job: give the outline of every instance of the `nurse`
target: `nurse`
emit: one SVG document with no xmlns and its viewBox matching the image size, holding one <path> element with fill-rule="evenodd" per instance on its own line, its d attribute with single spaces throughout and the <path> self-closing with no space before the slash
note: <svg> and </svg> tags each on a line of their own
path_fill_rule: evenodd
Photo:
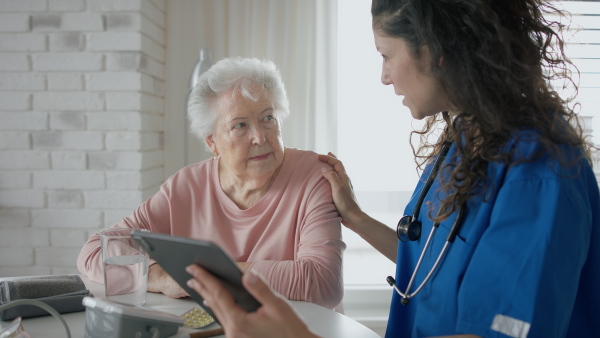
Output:
<svg viewBox="0 0 600 338">
<path fill-rule="evenodd" d="M 552 2 L 537 0 L 373 0 L 372 10 L 374 40 L 383 62 L 381 79 L 384 85 L 392 85 L 415 119 L 426 119 L 420 144 L 415 147 L 416 165 L 423 169 L 423 176 L 404 212 L 406 216 L 395 230 L 375 220 L 362 211 L 353 194 L 352 186 L 341 162 L 332 154 L 319 158 L 335 168 L 322 174 L 331 182 L 334 201 L 346 227 L 354 231 L 397 265 L 386 337 L 600 337 L 600 196 L 590 157 L 591 145 L 584 139 L 578 117 L 566 98 L 561 97 L 550 84 L 551 77 L 571 80 L 566 69 L 571 64 L 562 51 L 561 26 L 542 19 L 547 10 L 553 11 Z M 244 275 L 244 285 L 263 305 L 256 313 L 247 313 L 240 309 L 212 276 L 196 265 L 187 269 L 194 277 L 189 284 L 202 294 L 219 318 L 227 334 L 234 336 L 314 337 L 284 299 L 272 291 L 256 273 L 250 272 Z"/>
</svg>

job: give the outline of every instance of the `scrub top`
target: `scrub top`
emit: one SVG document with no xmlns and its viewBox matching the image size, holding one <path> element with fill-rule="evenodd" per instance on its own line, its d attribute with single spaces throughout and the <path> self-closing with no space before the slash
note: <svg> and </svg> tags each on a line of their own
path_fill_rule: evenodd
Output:
<svg viewBox="0 0 600 338">
<path fill-rule="evenodd" d="M 394 290 L 388 323 L 386 337 L 423 337 L 458 334 L 474 334 L 484 337 L 600 337 L 600 197 L 596 178 L 587 160 L 582 158 L 577 166 L 562 166 L 545 154 L 533 161 L 508 166 L 502 163 L 490 163 L 487 172 L 494 188 L 470 200 L 467 204 L 462 227 L 433 276 L 420 292 L 406 306 L 400 303 L 401 298 Z M 413 242 L 399 242 L 396 266 L 396 285 L 404 293 L 432 225 L 429 214 L 436 216 L 441 195 L 439 179 L 435 179 L 418 216 L 423 226 L 421 238 Z M 456 216 L 456 212 L 440 225 L 425 256 L 411 291 L 418 287 L 435 262 Z M 505 147 L 505 151 L 514 150 L 514 159 L 530 159 L 542 148 L 532 133 L 523 133 Z M 431 164 L 425 171 L 405 211 L 405 215 L 411 215 L 428 174 L 431 169 Z M 575 148 L 564 146 L 560 154 L 571 156 L 581 153 Z M 456 161 L 456 146 L 452 145 L 444 162 Z M 442 166 L 439 175 L 447 175 Z"/>
</svg>

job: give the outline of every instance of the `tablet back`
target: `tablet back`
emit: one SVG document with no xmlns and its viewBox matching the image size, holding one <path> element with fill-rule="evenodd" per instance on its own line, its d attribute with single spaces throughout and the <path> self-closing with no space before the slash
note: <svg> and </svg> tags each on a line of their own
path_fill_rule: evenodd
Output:
<svg viewBox="0 0 600 338">
<path fill-rule="evenodd" d="M 260 303 L 244 288 L 241 279 L 243 274 L 234 261 L 218 246 L 211 242 L 163 234 L 133 231 L 132 236 L 165 271 L 203 308 L 218 320 L 212 310 L 203 304 L 203 298 L 195 291 L 187 286 L 186 282 L 193 277 L 184 270 L 188 265 L 197 264 L 201 266 L 221 280 L 222 284 L 228 289 L 239 306 L 250 312 L 254 311 L 260 307 Z"/>
</svg>

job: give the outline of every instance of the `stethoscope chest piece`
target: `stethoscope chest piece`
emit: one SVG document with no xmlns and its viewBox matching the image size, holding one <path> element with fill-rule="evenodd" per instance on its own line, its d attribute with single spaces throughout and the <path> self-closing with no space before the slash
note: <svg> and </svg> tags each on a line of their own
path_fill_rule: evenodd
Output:
<svg viewBox="0 0 600 338">
<path fill-rule="evenodd" d="M 414 220 L 412 216 L 406 215 L 399 220 L 397 227 L 397 235 L 399 239 L 403 242 L 415 241 L 419 239 L 421 235 L 422 226 L 420 221 Z"/>
</svg>

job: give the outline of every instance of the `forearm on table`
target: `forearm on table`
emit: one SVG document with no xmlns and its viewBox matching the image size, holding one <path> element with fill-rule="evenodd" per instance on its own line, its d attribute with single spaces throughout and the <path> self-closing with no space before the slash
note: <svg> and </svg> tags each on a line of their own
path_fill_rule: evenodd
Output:
<svg viewBox="0 0 600 338">
<path fill-rule="evenodd" d="M 77 266 L 80 273 L 86 276 L 92 281 L 104 284 L 103 269 L 99 236 L 94 235 L 85 243 L 81 250 L 77 260 Z"/>
<path fill-rule="evenodd" d="M 339 305 L 343 297 L 343 277 L 342 262 L 343 252 L 346 247 L 342 239 L 342 231 L 339 216 L 335 210 L 325 206 L 321 208 L 314 208 L 313 212 L 307 216 L 304 222 L 300 227 L 300 238 L 294 260 L 283 264 L 277 264 L 270 267 L 268 271 L 272 280 L 283 281 L 278 287 L 289 299 L 307 301 L 321 305 L 328 308 L 333 308 Z"/>
<path fill-rule="evenodd" d="M 270 260 L 260 260 L 253 262 L 236 262 L 238 266 L 244 273 L 252 269 L 264 276 L 273 289 L 288 299 L 308 301 L 331 308 L 337 306 L 343 296 L 342 251 L 330 248 L 323 248 L 318 250 L 322 255 L 303 255 L 300 251 L 298 254 L 299 258 L 295 260 L 278 261 Z"/>
<path fill-rule="evenodd" d="M 341 264 L 341 259 L 332 264 L 326 265 L 321 264 L 305 259 L 301 259 L 294 261 L 258 261 L 253 263 L 253 269 L 263 275 L 273 289 L 285 297 L 291 300 L 298 300 L 312 302 L 328 308 L 333 308 L 340 304 L 343 297 L 343 280 Z"/>
<path fill-rule="evenodd" d="M 90 236 L 90 237 L 83 246 L 77 258 L 77 266 L 79 271 L 95 282 L 104 283 L 103 264 L 101 246 L 100 231 Z M 136 213 L 134 213 L 117 224 L 107 229 L 120 228 L 131 228 L 136 229 L 145 228 L 149 229 L 149 227 L 142 223 L 134 223 Z"/>
</svg>

